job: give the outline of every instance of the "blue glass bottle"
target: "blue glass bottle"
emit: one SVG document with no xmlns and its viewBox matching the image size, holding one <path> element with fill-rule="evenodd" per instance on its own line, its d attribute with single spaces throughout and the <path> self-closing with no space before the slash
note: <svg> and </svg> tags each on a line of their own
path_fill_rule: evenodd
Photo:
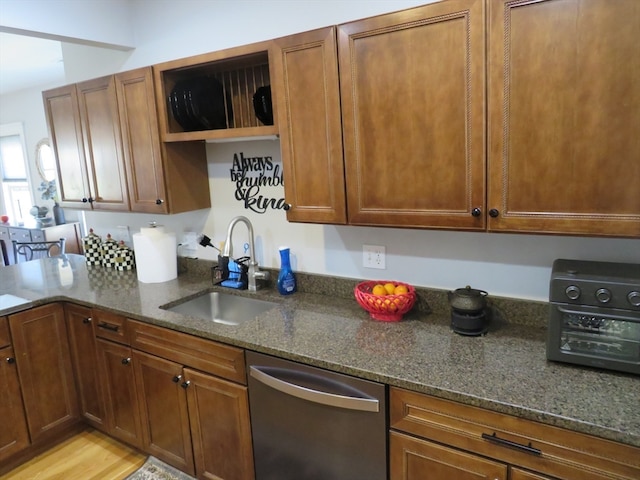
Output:
<svg viewBox="0 0 640 480">
<path fill-rule="evenodd" d="M 279 251 L 281 259 L 281 268 L 278 276 L 277 285 L 278 290 L 281 295 L 288 295 L 296 292 L 297 288 L 295 276 L 291 268 L 290 261 L 290 251 L 289 247 L 280 247 Z"/>
</svg>

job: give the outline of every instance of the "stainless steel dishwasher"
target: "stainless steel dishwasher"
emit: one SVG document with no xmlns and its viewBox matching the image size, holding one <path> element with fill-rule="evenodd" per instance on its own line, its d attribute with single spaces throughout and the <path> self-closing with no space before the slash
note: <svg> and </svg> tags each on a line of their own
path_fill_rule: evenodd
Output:
<svg viewBox="0 0 640 480">
<path fill-rule="evenodd" d="M 387 476 L 387 442 L 386 389 L 385 385 L 253 352 L 246 352 L 249 369 L 249 396 L 256 476 L 256 480 L 385 480 Z"/>
</svg>

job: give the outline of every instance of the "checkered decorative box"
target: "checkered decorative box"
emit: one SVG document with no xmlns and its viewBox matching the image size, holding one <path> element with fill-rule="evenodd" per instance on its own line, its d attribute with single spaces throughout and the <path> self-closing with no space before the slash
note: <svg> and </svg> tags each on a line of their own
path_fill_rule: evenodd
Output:
<svg viewBox="0 0 640 480">
<path fill-rule="evenodd" d="M 116 260 L 118 248 L 118 243 L 112 238 L 110 234 L 107 234 L 107 239 L 101 244 L 100 251 L 101 249 L 102 266 L 108 268 L 116 268 Z"/>
<path fill-rule="evenodd" d="M 101 245 L 102 241 L 101 237 L 94 233 L 92 228 L 91 230 L 90 228 L 89 235 L 83 238 L 83 247 L 86 261 L 87 265 L 102 265 Z"/>
<path fill-rule="evenodd" d="M 115 269 L 119 271 L 123 271 L 132 270 L 135 268 L 135 259 L 133 250 L 125 245 L 124 241 L 120 241 L 117 250 L 117 254 L 115 258 Z"/>
</svg>

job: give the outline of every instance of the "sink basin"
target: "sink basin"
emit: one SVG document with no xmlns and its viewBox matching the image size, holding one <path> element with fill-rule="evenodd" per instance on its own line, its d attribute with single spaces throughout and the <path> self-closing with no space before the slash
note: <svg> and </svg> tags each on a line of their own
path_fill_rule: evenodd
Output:
<svg viewBox="0 0 640 480">
<path fill-rule="evenodd" d="M 227 294 L 219 292 L 211 292 L 206 294 L 196 297 L 171 307 L 166 308 L 166 310 L 207 320 L 226 325 L 239 325 L 244 322 L 252 320 L 257 316 L 279 304 L 268 301 L 248 298 L 240 296 Z"/>
</svg>

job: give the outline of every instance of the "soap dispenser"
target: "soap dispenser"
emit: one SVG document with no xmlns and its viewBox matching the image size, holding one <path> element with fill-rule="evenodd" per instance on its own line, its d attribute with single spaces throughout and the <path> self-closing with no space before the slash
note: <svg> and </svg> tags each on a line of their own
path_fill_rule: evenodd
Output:
<svg viewBox="0 0 640 480">
<path fill-rule="evenodd" d="M 295 276 L 291 268 L 290 261 L 290 251 L 289 247 L 283 247 L 279 247 L 279 251 L 281 259 L 281 268 L 278 276 L 277 285 L 278 290 L 281 295 L 288 295 L 296 292 L 297 288 Z"/>
</svg>

